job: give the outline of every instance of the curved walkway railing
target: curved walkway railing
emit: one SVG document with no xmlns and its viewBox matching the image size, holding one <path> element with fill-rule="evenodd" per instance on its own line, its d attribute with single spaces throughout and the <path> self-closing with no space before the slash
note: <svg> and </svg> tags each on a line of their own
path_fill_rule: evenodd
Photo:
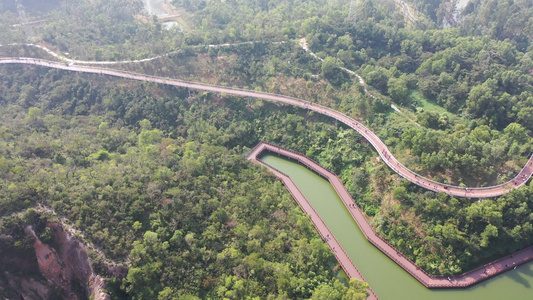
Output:
<svg viewBox="0 0 533 300">
<path fill-rule="evenodd" d="M 527 262 L 533 260 L 533 247 L 529 247 L 460 275 L 450 276 L 440 276 L 430 275 L 426 272 L 418 267 L 415 263 L 400 252 L 375 232 L 361 210 L 354 201 L 337 175 L 317 163 L 304 155 L 288 149 L 270 144 L 265 142 L 261 142 L 247 155 L 247 159 L 260 163 L 270 168 L 278 176 L 277 172 L 281 172 L 266 164 L 256 159 L 262 152 L 267 151 L 279 154 L 299 162 L 329 181 L 336 191 L 350 213 L 369 242 L 375 246 L 425 286 L 429 288 L 449 288 L 466 287 L 472 285 L 513 268 L 519 265 Z M 304 196 L 296 196 L 291 190 L 291 193 L 298 203 L 303 200 L 296 198 Z M 289 184 L 285 186 L 290 190 L 292 188 Z"/>
<path fill-rule="evenodd" d="M 406 179 L 424 188 L 437 192 L 443 192 L 450 195 L 462 197 L 477 198 L 496 197 L 510 192 L 513 188 L 517 188 L 526 183 L 533 173 L 533 154 L 529 159 L 525 166 L 515 178 L 505 183 L 490 187 L 461 187 L 440 183 L 424 177 L 407 168 L 396 159 L 377 135 L 358 121 L 338 111 L 315 103 L 292 97 L 269 93 L 188 81 L 106 68 L 76 65 L 31 58 L 13 58 L 0 58 L 0 64 L 29 64 L 79 72 L 108 75 L 118 77 L 182 87 L 220 93 L 225 93 L 238 96 L 261 99 L 289 104 L 317 112 L 335 119 L 345 124 L 360 133 L 376 150 L 383 161 L 396 173 Z"/>
</svg>

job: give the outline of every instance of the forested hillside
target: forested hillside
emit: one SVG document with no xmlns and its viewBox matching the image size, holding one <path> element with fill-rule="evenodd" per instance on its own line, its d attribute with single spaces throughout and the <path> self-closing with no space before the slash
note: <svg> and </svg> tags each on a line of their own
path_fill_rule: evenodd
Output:
<svg viewBox="0 0 533 300">
<path fill-rule="evenodd" d="M 130 271 L 125 278 L 109 278 L 109 289 L 117 298 L 170 299 L 185 295 L 202 298 L 307 298 L 335 292 L 360 297 L 365 287 L 357 281 L 345 286 L 335 278 L 336 260 L 279 182 L 270 174 L 244 160 L 245 152 L 261 139 L 304 153 L 338 174 L 379 233 L 431 274 L 458 274 L 531 244 L 533 235 L 533 204 L 531 185 L 495 199 L 462 199 L 427 191 L 402 180 L 376 158 L 376 153 L 358 134 L 316 114 L 254 99 L 249 107 L 244 99 L 92 75 L 83 75 L 26 66 L 0 66 L 0 215 L 5 216 L 41 204 L 49 206 L 79 229 L 111 259 L 126 263 Z M 379 0 L 358 1 L 355 23 L 346 22 L 350 1 L 173 1 L 190 28 L 183 32 L 163 30 L 156 19 L 142 11 L 142 2 L 80 1 L 65 2 L 45 15 L 50 21 L 34 28 L 41 41 L 75 58 L 111 60 L 144 58 L 163 53 L 172 54 L 150 62 L 111 66 L 138 72 L 259 90 L 298 97 L 332 107 L 358 119 L 372 128 L 407 167 L 439 181 L 465 186 L 485 186 L 506 182 L 521 168 L 532 151 L 533 65 L 531 38 L 532 5 L 526 1 L 473 1 L 464 11 L 457 28 L 441 29 L 438 19 L 440 1 L 413 0 L 409 4 L 418 11 L 418 23 L 409 23 L 393 1 Z M 4 44 L 24 41 L 23 31 L 9 26 L 19 22 L 15 12 L 4 11 L 0 23 L 0 55 L 51 58 L 39 49 Z M 9 217 L 2 222 L 2 233 L 16 236 L 27 223 Z M 363 76 L 369 90 L 366 94 L 358 79 L 341 69 L 350 69 Z M 323 62 L 308 54 L 299 43 L 302 37 Z M 106 263 L 95 256 L 97 271 L 106 274 Z M 215 48 L 206 44 L 236 43 Z"/>
<path fill-rule="evenodd" d="M 475 0 L 471 0 L 463 12 L 462 21 L 460 28 L 463 34 L 467 35 L 471 34 L 481 36 L 488 36 L 500 40 L 504 40 L 508 39 L 514 43 L 518 49 L 522 51 L 527 50 L 533 40 L 533 20 L 531 17 L 533 13 L 533 2 L 524 0 L 501 1 L 489 0 L 485 1 Z"/>
<path fill-rule="evenodd" d="M 336 281 L 332 270 L 336 264 L 332 253 L 280 183 L 275 181 L 273 176 L 246 161 L 242 149 L 259 141 L 262 125 L 257 124 L 258 113 L 247 109 L 242 101 L 203 95 L 188 99 L 182 91 L 154 85 L 119 81 L 105 83 L 106 79 L 93 76 L 89 78 L 72 77 L 69 73 L 44 69 L 27 69 L 18 66 L 3 69 L 1 136 L 0 154 L 2 170 L 1 207 L 3 215 L 41 203 L 50 206 L 59 214 L 65 216 L 105 253 L 109 259 L 129 262 L 128 276 L 114 288 L 131 297 L 141 299 L 157 298 L 168 299 L 188 294 L 200 297 L 224 297 L 239 299 L 248 296 L 260 297 L 307 298 L 323 289 L 332 289 L 342 293 L 353 293 L 354 300 L 364 294 L 364 285 L 354 282 L 349 289 Z M 34 87 L 42 109 L 34 107 L 26 108 L 20 98 L 23 81 Z M 3 233 L 23 237 L 17 221 L 8 218 L 3 221 Z M 57 87 L 61 87 L 73 101 L 64 103 L 57 96 Z M 264 118 L 269 124 L 283 117 L 281 111 Z M 99 272 L 106 270 L 104 262 L 95 261 Z M 316 136 L 326 126 L 317 122 Z M 23 243 L 20 247 L 31 247 L 31 243 Z M 331 129 L 329 135 L 337 135 Z"/>
</svg>

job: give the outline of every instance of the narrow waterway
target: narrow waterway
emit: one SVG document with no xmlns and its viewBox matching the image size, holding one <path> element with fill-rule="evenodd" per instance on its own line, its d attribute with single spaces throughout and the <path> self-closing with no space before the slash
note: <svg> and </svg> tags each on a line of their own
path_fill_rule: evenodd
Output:
<svg viewBox="0 0 533 300">
<path fill-rule="evenodd" d="M 366 240 L 356 224 L 329 182 L 298 163 L 273 155 L 266 155 L 259 158 L 264 162 L 289 175 L 333 233 L 369 284 L 380 300 L 400 300 L 405 299 L 436 300 L 461 299 L 467 300 L 476 299 L 493 300 L 500 299 L 533 299 L 533 263 L 529 263 L 466 289 L 427 289 L 421 284 Z"/>
</svg>

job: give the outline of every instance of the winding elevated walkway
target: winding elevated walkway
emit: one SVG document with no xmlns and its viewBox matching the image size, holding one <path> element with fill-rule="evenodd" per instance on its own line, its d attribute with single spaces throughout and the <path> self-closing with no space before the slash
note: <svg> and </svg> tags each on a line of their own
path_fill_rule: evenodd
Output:
<svg viewBox="0 0 533 300">
<path fill-rule="evenodd" d="M 340 249 L 334 254 L 350 278 L 364 279 L 357 270 L 354 264 L 346 254 L 327 227 L 292 181 L 287 175 L 257 159 L 260 154 L 264 152 L 276 153 L 299 162 L 329 181 L 369 242 L 375 246 L 425 286 L 429 288 L 454 288 L 467 287 L 513 268 L 529 261 L 533 260 L 533 247 L 529 247 L 461 275 L 453 276 L 438 276 L 430 275 L 422 269 L 377 234 L 340 180 L 335 174 L 302 154 L 277 146 L 262 141 L 247 155 L 247 159 L 253 162 L 259 163 L 270 169 L 285 185 L 305 213 L 311 215 L 311 220 L 317 229 L 323 237 L 329 236 L 334 237 L 328 243 L 332 249 Z"/>
<path fill-rule="evenodd" d="M 163 84 L 194 89 L 228 94 L 250 98 L 256 98 L 293 105 L 328 116 L 337 120 L 352 128 L 362 135 L 376 150 L 381 159 L 395 172 L 407 180 L 424 188 L 437 192 L 442 192 L 453 196 L 473 198 L 483 198 L 501 196 L 526 183 L 533 173 L 533 154 L 529 159 L 524 167 L 516 177 L 510 181 L 499 185 L 481 188 L 475 187 L 462 187 L 443 184 L 424 177 L 410 170 L 397 160 L 375 133 L 356 120 L 336 110 L 314 103 L 300 99 L 281 95 L 255 91 L 181 80 L 100 67 L 76 65 L 70 62 L 64 63 L 32 58 L 16 57 L 0 58 L 0 64 L 24 64 L 41 66 L 71 71 L 106 75 L 136 80 Z"/>
</svg>

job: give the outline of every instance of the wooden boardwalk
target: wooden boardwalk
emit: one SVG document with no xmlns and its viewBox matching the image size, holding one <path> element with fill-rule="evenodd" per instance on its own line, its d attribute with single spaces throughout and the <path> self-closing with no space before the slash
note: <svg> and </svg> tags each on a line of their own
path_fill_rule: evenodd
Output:
<svg viewBox="0 0 533 300">
<path fill-rule="evenodd" d="M 392 170 L 405 179 L 426 189 L 459 197 L 478 198 L 497 197 L 510 192 L 514 189 L 524 185 L 533 173 L 533 154 L 516 177 L 509 181 L 499 185 L 487 187 L 460 187 L 437 182 L 416 173 L 406 167 L 395 158 L 377 135 L 358 121 L 336 110 L 314 103 L 300 99 L 281 95 L 242 89 L 206 84 L 131 72 L 105 68 L 80 65 L 75 65 L 76 61 L 71 60 L 64 63 L 40 59 L 20 57 L 0 58 L 0 64 L 29 64 L 71 71 L 89 73 L 113 76 L 135 80 L 144 81 L 219 93 L 225 93 L 242 97 L 262 99 L 296 106 L 325 115 L 345 124 L 358 132 L 375 148 L 379 156 Z M 152 59 L 140 60 L 147 61 Z"/>
<path fill-rule="evenodd" d="M 342 249 L 325 225 L 313 209 L 303 207 L 310 205 L 291 180 L 287 183 L 285 182 L 291 178 L 272 167 L 258 160 L 257 156 L 266 151 L 279 154 L 292 159 L 304 165 L 329 181 L 334 188 L 367 239 L 370 242 L 424 285 L 429 288 L 450 288 L 467 287 L 501 273 L 533 259 L 533 247 L 529 247 L 461 275 L 451 276 L 440 276 L 430 275 L 420 268 L 412 261 L 392 246 L 375 232 L 362 212 L 337 176 L 306 156 L 288 149 L 262 142 L 251 151 L 247 158 L 252 161 L 260 163 L 270 169 L 282 181 L 305 212 L 312 215 L 312 220 L 319 231 L 324 236 L 321 230 L 325 230 L 335 242 L 335 249 Z M 361 279 L 363 278 L 358 271 L 354 272 L 351 268 L 356 268 L 348 257 L 344 257 L 335 253 L 337 258 L 345 270 L 350 277 Z M 345 255 L 344 249 L 341 253 Z"/>
</svg>

